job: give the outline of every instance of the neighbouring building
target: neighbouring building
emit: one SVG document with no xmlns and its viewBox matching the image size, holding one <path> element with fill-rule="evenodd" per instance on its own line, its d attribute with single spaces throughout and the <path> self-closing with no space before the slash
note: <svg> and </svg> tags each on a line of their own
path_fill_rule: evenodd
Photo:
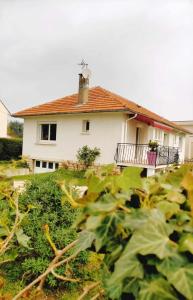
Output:
<svg viewBox="0 0 193 300">
<path fill-rule="evenodd" d="M 0 135 L 1 139 L 3 136 L 3 138 L 7 137 L 7 133 L 8 119 L 9 114 L 10 114 L 8 110 L 2 101 L 0 99 Z"/>
<path fill-rule="evenodd" d="M 188 162 L 189 160 L 193 161 L 193 120 L 188 120 L 190 121 L 175 121 L 175 123 L 184 128 L 188 130 L 189 132 L 190 130 L 190 133 L 186 135 L 185 148 L 185 158 Z"/>
<path fill-rule="evenodd" d="M 98 86 L 89 89 L 89 78 L 82 72 L 79 76 L 79 92 L 75 94 L 40 105 L 30 108 L 28 108 L 14 114 L 14 117 L 24 118 L 23 155 L 29 158 L 32 168 L 35 173 L 45 172 L 57 169 L 61 162 L 69 160 L 75 162 L 78 149 L 84 145 L 91 147 L 97 147 L 101 149 L 101 155 L 97 163 L 104 164 L 115 163 L 120 166 L 137 166 L 145 168 L 148 175 L 154 174 L 157 170 L 165 167 L 169 164 L 184 160 L 185 142 L 185 135 L 189 131 L 135 103 L 105 89 Z M 155 151 L 150 151 L 148 144 L 150 140 L 157 141 L 159 145 Z"/>
</svg>

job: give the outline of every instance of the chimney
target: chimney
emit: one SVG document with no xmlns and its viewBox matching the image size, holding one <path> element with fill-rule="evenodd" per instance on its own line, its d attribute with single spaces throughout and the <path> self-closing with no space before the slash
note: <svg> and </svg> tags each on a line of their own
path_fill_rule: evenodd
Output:
<svg viewBox="0 0 193 300">
<path fill-rule="evenodd" d="M 84 104 L 88 102 L 89 85 L 89 78 L 88 76 L 84 76 L 84 70 L 83 72 L 79 74 L 79 87 L 78 100 L 78 104 Z"/>
</svg>

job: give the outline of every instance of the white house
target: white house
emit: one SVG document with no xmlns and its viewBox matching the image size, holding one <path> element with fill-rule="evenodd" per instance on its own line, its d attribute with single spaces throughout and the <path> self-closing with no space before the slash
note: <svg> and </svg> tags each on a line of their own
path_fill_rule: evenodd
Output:
<svg viewBox="0 0 193 300">
<path fill-rule="evenodd" d="M 7 137 L 7 133 L 8 119 L 9 112 L 8 110 L 2 101 L 0 99 L 0 137 Z"/>
<path fill-rule="evenodd" d="M 88 78 L 84 78 L 81 72 L 79 75 L 79 92 L 75 94 L 40 105 L 17 112 L 12 116 L 24 118 L 23 155 L 29 157 L 34 172 L 54 171 L 62 161 L 70 160 L 75 161 L 76 159 L 77 150 L 84 145 L 91 147 L 97 147 L 101 149 L 101 156 L 96 163 L 105 164 L 116 162 L 119 166 L 141 166 L 147 170 L 149 174 L 153 174 L 157 169 L 162 168 L 169 164 L 177 161 L 179 155 L 182 162 L 184 158 L 185 136 L 187 131 L 176 124 L 152 112 L 137 104 L 107 90 L 99 86 L 89 89 L 88 84 Z M 156 140 L 159 144 L 156 150 L 156 158 L 150 155 L 148 145 L 149 140 Z"/>
<path fill-rule="evenodd" d="M 190 160 L 193 161 L 193 120 L 188 120 L 190 121 L 186 120 L 188 121 L 175 121 L 175 123 L 184 128 L 188 130 L 190 133 L 186 135 L 185 148 L 185 158 L 186 160 Z"/>
</svg>

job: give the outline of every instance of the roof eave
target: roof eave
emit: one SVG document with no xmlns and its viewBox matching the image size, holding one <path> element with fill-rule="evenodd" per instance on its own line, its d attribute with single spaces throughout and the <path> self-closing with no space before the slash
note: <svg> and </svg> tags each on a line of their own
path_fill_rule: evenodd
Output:
<svg viewBox="0 0 193 300">
<path fill-rule="evenodd" d="M 47 115 L 45 116 L 52 115 L 64 115 L 79 114 L 96 113 L 97 113 L 116 112 L 131 112 L 131 110 L 127 109 L 119 109 L 115 110 L 111 109 L 113 110 L 98 110 L 86 111 L 88 110 L 77 112 L 57 112 L 49 113 L 51 112 L 45 113 L 46 112 L 42 113 L 22 114 L 12 114 L 12 117 L 18 118 L 35 117 L 42 116 Z"/>
</svg>

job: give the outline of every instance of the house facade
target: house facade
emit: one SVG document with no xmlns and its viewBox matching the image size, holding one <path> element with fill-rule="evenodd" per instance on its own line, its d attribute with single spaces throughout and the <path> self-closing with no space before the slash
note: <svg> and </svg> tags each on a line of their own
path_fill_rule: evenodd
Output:
<svg viewBox="0 0 193 300">
<path fill-rule="evenodd" d="M 131 101 L 104 89 L 100 87 L 88 88 L 88 79 L 79 74 L 79 92 L 75 94 L 18 112 L 14 114 L 14 117 L 24 117 L 23 155 L 29 158 L 33 171 L 37 173 L 48 171 L 52 171 L 58 168 L 63 161 L 76 161 L 76 157 L 78 149 L 85 145 L 92 147 L 98 147 L 101 151 L 101 155 L 97 163 L 104 164 L 115 163 L 121 166 L 139 166 L 147 169 L 148 176 L 153 174 L 156 170 L 165 166 L 178 160 L 183 161 L 185 148 L 185 140 L 186 130 Z M 156 147 L 156 157 L 152 158 L 150 156 L 148 144 L 149 140 L 156 141 L 160 145 Z"/>
<path fill-rule="evenodd" d="M 7 133 L 8 119 L 9 112 L 8 110 L 1 100 L 0 101 L 0 136 L 1 138 L 5 138 L 7 137 Z"/>
<path fill-rule="evenodd" d="M 191 132 L 190 133 L 186 135 L 185 144 L 185 160 L 189 161 L 189 160 L 193 161 L 193 120 L 188 120 L 190 121 L 175 121 L 175 123 L 184 128 Z"/>
</svg>

